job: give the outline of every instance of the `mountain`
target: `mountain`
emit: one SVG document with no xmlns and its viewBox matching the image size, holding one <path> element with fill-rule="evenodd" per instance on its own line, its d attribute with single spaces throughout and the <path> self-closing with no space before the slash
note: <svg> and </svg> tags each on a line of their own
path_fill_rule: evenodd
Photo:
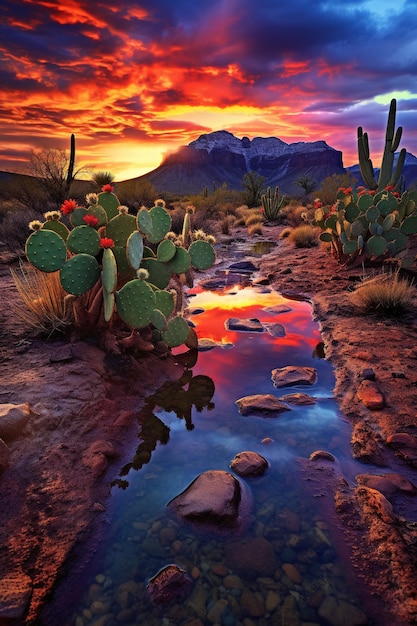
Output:
<svg viewBox="0 0 417 626">
<path fill-rule="evenodd" d="M 417 185 L 417 157 L 407 151 L 403 169 L 402 173 L 405 181 L 405 187 L 409 188 Z M 359 164 L 355 164 L 346 168 L 347 173 L 351 174 L 357 179 L 359 184 L 362 185 L 364 184 L 360 171 Z M 376 181 L 378 179 L 379 173 L 379 168 L 374 168 Z M 399 152 L 394 155 L 394 164 L 396 164 L 398 157 Z"/>
<path fill-rule="evenodd" d="M 241 190 L 243 176 L 250 171 L 256 172 L 266 178 L 265 185 L 273 186 L 279 185 L 281 192 L 298 196 L 302 190 L 295 182 L 304 174 L 320 183 L 327 176 L 344 173 L 342 153 L 329 146 L 325 141 L 288 143 L 274 137 L 265 138 L 257 137 L 251 140 L 244 136 L 241 140 L 228 131 L 216 131 L 212 133 L 202 135 L 196 140 L 167 155 L 160 166 L 140 178 L 149 180 L 160 193 L 167 192 L 183 195 L 202 192 L 206 186 L 210 190 L 225 183 L 232 189 Z"/>
</svg>

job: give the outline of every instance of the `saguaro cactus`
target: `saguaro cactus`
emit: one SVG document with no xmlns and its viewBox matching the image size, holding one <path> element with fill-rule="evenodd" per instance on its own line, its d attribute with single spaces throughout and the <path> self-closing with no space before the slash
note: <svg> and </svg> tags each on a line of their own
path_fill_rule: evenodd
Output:
<svg viewBox="0 0 417 626">
<path fill-rule="evenodd" d="M 399 185 L 404 164 L 406 153 L 405 148 L 401 149 L 395 169 L 394 167 L 394 156 L 400 142 L 402 134 L 402 127 L 398 127 L 395 132 L 396 100 L 392 98 L 390 106 L 386 130 L 384 151 L 378 181 L 375 178 L 375 174 L 373 164 L 370 156 L 368 134 L 363 131 L 362 127 L 358 127 L 357 131 L 359 164 L 362 177 L 365 183 L 370 190 L 375 190 L 380 191 L 389 186 L 395 187 Z"/>
</svg>

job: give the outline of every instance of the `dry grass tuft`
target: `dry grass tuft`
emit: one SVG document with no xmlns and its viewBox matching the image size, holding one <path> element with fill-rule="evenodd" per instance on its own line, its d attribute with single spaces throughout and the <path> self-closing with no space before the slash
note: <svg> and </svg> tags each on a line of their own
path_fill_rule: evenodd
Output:
<svg viewBox="0 0 417 626">
<path fill-rule="evenodd" d="M 288 238 L 293 230 L 291 227 L 286 227 L 282 229 L 282 230 L 279 234 L 278 239 L 280 239 L 280 240 Z"/>
<path fill-rule="evenodd" d="M 260 236 L 263 232 L 262 227 L 262 223 L 257 222 L 248 226 L 248 234 L 251 235 L 259 234 Z"/>
<path fill-rule="evenodd" d="M 413 305 L 416 294 L 414 285 L 406 279 L 399 276 L 399 271 L 385 273 L 375 276 L 366 278 L 359 284 L 351 295 L 351 299 L 354 304 L 365 311 L 370 312 L 376 312 L 388 316 L 404 312 L 410 309 Z"/>
<path fill-rule="evenodd" d="M 222 218 L 219 222 L 219 226 L 221 234 L 229 235 L 231 231 L 231 228 L 235 225 L 236 221 L 236 217 L 233 215 L 228 215 L 222 216 Z"/>
<path fill-rule="evenodd" d="M 319 240 L 318 239 L 317 230 L 313 227 L 307 224 L 294 228 L 288 235 L 290 241 L 298 248 L 309 248 L 318 245 Z"/>
<path fill-rule="evenodd" d="M 40 271 L 33 267 L 21 263 L 18 270 L 11 268 L 11 272 L 18 292 L 24 306 L 12 305 L 14 312 L 23 322 L 36 329 L 40 334 L 45 334 L 49 337 L 56 332 L 64 332 L 73 321 L 68 311 L 64 301 L 66 294 L 60 283 L 59 272 L 47 273 Z"/>
</svg>

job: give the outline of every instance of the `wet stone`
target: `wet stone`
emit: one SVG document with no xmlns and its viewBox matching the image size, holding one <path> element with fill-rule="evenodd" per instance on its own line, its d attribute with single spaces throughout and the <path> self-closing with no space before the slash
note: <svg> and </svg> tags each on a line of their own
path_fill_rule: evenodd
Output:
<svg viewBox="0 0 417 626">
<path fill-rule="evenodd" d="M 230 468 L 240 476 L 249 477 L 260 476 L 264 474 L 268 467 L 268 461 L 262 456 L 255 452 L 249 451 L 245 451 L 235 455 L 230 464 Z"/>
<path fill-rule="evenodd" d="M 316 399 L 308 394 L 302 393 L 295 393 L 291 394 L 287 394 L 278 398 L 283 402 L 285 402 L 293 405 L 302 406 L 314 405 L 316 403 Z"/>
<path fill-rule="evenodd" d="M 253 395 L 243 397 L 235 401 L 239 411 L 242 415 L 257 414 L 255 415 L 272 416 L 290 410 L 288 406 L 271 394 L 255 394 Z"/>
<path fill-rule="evenodd" d="M 192 587 L 192 581 L 187 572 L 176 565 L 170 564 L 158 572 L 149 582 L 147 588 L 152 603 L 156 605 L 168 605 L 175 601 L 176 602 L 182 598 L 186 597 L 190 592 Z"/>
<path fill-rule="evenodd" d="M 327 595 L 321 604 L 318 611 L 320 617 L 324 619 L 332 626 L 344 626 L 348 624 L 351 626 L 360 626 L 368 623 L 367 617 L 359 608 L 344 600 L 340 600 L 331 595 Z"/>
<path fill-rule="evenodd" d="M 256 318 L 250 318 L 246 319 L 240 318 L 228 318 L 224 324 L 226 329 L 232 331 L 255 332 L 264 332 L 264 327 L 262 323 Z"/>
<path fill-rule="evenodd" d="M 299 366 L 285 366 L 287 367 L 273 369 L 271 373 L 271 379 L 275 387 L 281 387 L 297 385 L 311 385 L 315 383 L 317 379 L 317 373 L 315 368 Z"/>
<path fill-rule="evenodd" d="M 360 384 L 357 391 L 357 397 L 365 406 L 371 410 L 377 410 L 382 409 L 385 405 L 385 401 L 384 396 L 380 390 L 377 384 L 373 380 L 365 379 Z"/>
</svg>

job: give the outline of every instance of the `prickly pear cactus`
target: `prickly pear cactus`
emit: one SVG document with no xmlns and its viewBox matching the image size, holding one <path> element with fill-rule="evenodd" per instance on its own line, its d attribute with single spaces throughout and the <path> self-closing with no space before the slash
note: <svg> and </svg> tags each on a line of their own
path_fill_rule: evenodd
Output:
<svg viewBox="0 0 417 626">
<path fill-rule="evenodd" d="M 32 233 L 27 240 L 25 250 L 28 260 L 38 269 L 45 272 L 54 272 L 62 268 L 66 260 L 67 252 L 65 241 L 55 232 L 41 228 Z"/>
</svg>

